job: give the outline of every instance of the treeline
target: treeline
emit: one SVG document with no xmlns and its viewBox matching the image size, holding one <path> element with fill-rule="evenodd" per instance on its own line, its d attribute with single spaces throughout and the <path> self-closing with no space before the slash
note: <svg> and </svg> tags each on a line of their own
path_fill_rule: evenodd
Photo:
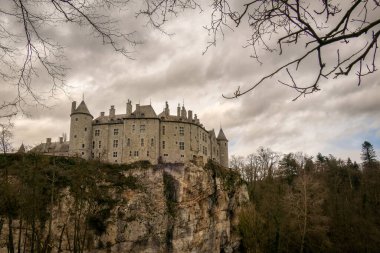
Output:
<svg viewBox="0 0 380 253">
<path fill-rule="evenodd" d="M 110 216 L 112 208 L 121 200 L 120 194 L 127 188 L 136 190 L 140 187 L 137 178 L 130 175 L 126 176 L 122 173 L 133 168 L 147 168 L 151 166 L 147 161 L 128 165 L 120 165 L 104 164 L 94 161 L 85 161 L 81 159 L 60 157 L 51 157 L 30 153 L 28 154 L 14 154 L 0 155 L 0 251 L 6 248 L 8 253 L 32 252 L 45 253 L 67 251 L 77 253 L 94 249 L 105 249 L 111 245 L 98 240 L 102 234 L 106 232 L 107 226 L 107 220 Z"/>
<path fill-rule="evenodd" d="M 325 156 L 319 153 L 315 158 L 299 153 L 292 153 L 281 155 L 267 148 L 260 148 L 257 152 L 246 157 L 232 157 L 231 164 L 232 168 L 238 171 L 247 183 L 250 196 L 250 204 L 241 211 L 239 228 L 242 236 L 242 251 L 247 252 L 358 252 L 380 252 L 380 166 L 371 143 L 364 142 L 362 146 L 362 157 L 363 163 L 359 165 L 349 159 L 341 160 L 331 155 Z"/>
</svg>

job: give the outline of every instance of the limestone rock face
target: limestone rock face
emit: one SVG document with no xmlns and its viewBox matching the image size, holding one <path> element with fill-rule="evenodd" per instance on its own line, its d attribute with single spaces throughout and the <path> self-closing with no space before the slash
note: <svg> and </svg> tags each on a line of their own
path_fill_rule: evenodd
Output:
<svg viewBox="0 0 380 253">
<path fill-rule="evenodd" d="M 123 172 L 124 178 L 135 178 L 134 184 L 138 186 L 133 189 L 129 188 L 120 190 L 114 187 L 108 187 L 99 182 L 98 189 L 107 188 L 114 202 L 109 209 L 103 224 L 93 217 L 102 217 L 101 212 L 97 212 L 97 216 L 84 218 L 83 213 L 76 211 L 81 202 L 76 201 L 69 189 L 63 190 L 61 194 L 62 198 L 54 209 L 54 216 L 52 224 L 53 242 L 52 252 L 144 252 L 148 253 L 167 252 L 224 252 L 228 253 L 239 252 L 240 239 L 237 228 L 238 220 L 237 214 L 242 205 L 248 201 L 248 191 L 237 175 L 225 169 L 212 166 L 199 167 L 191 163 L 183 165 L 160 165 L 143 169 L 136 168 Z M 88 205 L 83 210 L 94 212 L 100 203 Z M 81 226 L 80 230 L 74 230 L 77 226 Z"/>
<path fill-rule="evenodd" d="M 243 184 L 230 185 L 235 188 L 228 190 L 221 177 L 215 176 L 214 171 L 188 164 L 175 166 L 163 165 L 157 168 L 141 171 L 137 170 L 133 171 L 133 175 L 138 177 L 144 191 L 127 191 L 123 193 L 123 201 L 116 207 L 108 225 L 107 234 L 101 237 L 102 241 L 111 242 L 111 252 L 221 252 L 237 252 L 239 247 L 239 237 L 237 231 L 237 213 L 239 209 L 248 199 L 248 192 Z"/>
</svg>

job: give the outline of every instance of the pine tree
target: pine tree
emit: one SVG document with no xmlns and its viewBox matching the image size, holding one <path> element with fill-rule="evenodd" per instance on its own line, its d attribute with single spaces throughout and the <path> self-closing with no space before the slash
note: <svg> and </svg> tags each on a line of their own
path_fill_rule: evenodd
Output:
<svg viewBox="0 0 380 253">
<path fill-rule="evenodd" d="M 362 145 L 362 149 L 361 158 L 363 161 L 363 165 L 366 167 L 370 166 L 375 164 L 377 160 L 376 159 L 376 154 L 374 149 L 371 143 L 367 141 L 363 141 L 365 142 Z"/>
</svg>

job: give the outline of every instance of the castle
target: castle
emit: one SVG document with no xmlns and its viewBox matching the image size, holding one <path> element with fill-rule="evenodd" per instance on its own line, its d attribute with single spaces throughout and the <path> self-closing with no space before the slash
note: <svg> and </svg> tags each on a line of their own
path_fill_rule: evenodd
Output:
<svg viewBox="0 0 380 253">
<path fill-rule="evenodd" d="M 77 108 L 75 100 L 71 106 L 70 141 L 66 141 L 61 137 L 59 142 L 51 142 L 50 138 L 44 143 L 34 148 L 35 151 L 50 155 L 73 156 L 81 157 L 85 159 L 97 159 L 108 162 L 117 163 L 129 163 L 140 160 L 149 160 L 153 165 L 161 162 L 168 163 L 187 162 L 193 160 L 204 163 L 210 159 L 226 167 L 228 166 L 228 140 L 221 128 L 216 138 L 214 130 L 207 131 L 195 114 L 191 110 L 187 111 L 184 106 L 177 105 L 177 115 L 171 115 L 167 101 L 163 112 L 157 115 L 151 105 L 137 105 L 133 112 L 131 100 L 127 101 L 125 114 L 116 114 L 116 108 L 112 105 L 107 116 L 103 111 L 95 120 L 83 100 Z"/>
</svg>

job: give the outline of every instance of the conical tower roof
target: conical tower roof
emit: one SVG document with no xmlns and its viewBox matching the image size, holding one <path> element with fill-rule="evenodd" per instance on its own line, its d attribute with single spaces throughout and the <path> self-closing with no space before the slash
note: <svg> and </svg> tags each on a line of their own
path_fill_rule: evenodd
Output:
<svg viewBox="0 0 380 253">
<path fill-rule="evenodd" d="M 224 141 L 228 141 L 221 127 L 217 138 L 217 140 L 221 141 L 220 140 Z"/>
<path fill-rule="evenodd" d="M 19 149 L 18 149 L 17 153 L 23 153 L 21 154 L 25 153 L 26 149 L 25 151 L 25 147 L 23 143 L 22 143 Z"/>
<path fill-rule="evenodd" d="M 82 101 L 72 114 L 86 114 L 92 117 L 93 117 L 89 111 L 84 101 L 82 99 Z"/>
</svg>

